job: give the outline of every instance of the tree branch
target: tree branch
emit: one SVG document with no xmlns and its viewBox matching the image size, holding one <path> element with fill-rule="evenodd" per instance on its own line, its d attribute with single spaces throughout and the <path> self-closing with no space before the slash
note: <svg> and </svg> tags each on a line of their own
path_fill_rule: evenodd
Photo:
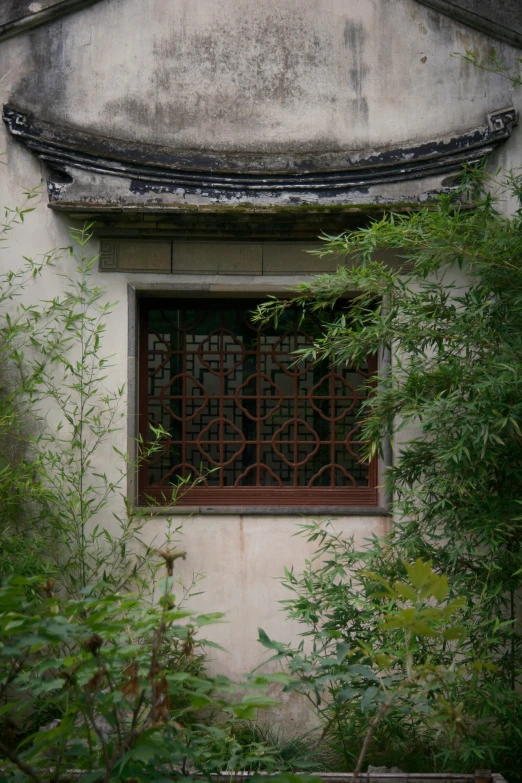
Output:
<svg viewBox="0 0 522 783">
<path fill-rule="evenodd" d="M 36 783 L 44 783 L 43 779 L 39 777 L 35 770 L 27 764 L 13 751 L 0 740 L 0 752 L 11 761 L 23 772 L 28 776 Z"/>
<path fill-rule="evenodd" d="M 356 767 L 353 774 L 352 783 L 358 783 L 360 773 L 368 748 L 373 736 L 375 729 L 383 717 L 384 717 L 391 707 L 395 699 L 395 695 L 382 704 L 374 720 L 370 722 L 359 756 Z"/>
</svg>

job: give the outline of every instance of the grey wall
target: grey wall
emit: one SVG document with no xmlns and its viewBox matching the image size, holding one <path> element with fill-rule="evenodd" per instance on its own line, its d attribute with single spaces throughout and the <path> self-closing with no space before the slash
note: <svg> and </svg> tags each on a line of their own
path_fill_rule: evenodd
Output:
<svg viewBox="0 0 522 783">
<path fill-rule="evenodd" d="M 437 136 L 483 123 L 486 111 L 508 105 L 511 99 L 508 81 L 496 80 L 494 94 L 485 89 L 485 75 L 449 57 L 451 52 L 470 49 L 489 52 L 491 41 L 412 0 L 203 0 L 103 0 L 89 8 L 29 32 L 19 44 L 24 63 L 11 87 L 9 98 L 38 117 L 119 138 L 164 145 L 172 149 L 310 153 L 393 145 L 409 140 Z"/>
</svg>

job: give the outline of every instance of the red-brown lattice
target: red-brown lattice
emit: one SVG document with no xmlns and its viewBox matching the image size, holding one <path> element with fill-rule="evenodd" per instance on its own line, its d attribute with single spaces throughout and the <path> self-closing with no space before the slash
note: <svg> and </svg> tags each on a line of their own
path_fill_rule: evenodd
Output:
<svg viewBox="0 0 522 783">
<path fill-rule="evenodd" d="M 374 360 L 359 368 L 336 366 L 326 361 L 296 363 L 295 351 L 309 345 L 322 333 L 320 324 L 296 309 L 286 310 L 278 325 L 258 328 L 249 320 L 256 302 L 175 300 L 164 299 L 144 301 L 141 314 L 140 383 L 140 431 L 145 443 L 150 437 L 150 425 L 161 425 L 170 435 L 162 441 L 162 448 L 140 471 L 140 497 L 151 496 L 168 501 L 170 484 L 181 476 L 201 477 L 201 482 L 182 497 L 180 503 L 201 506 L 369 506 L 377 504 L 377 467 L 375 461 L 368 465 L 359 458 L 360 408 L 368 393 L 367 380 L 375 370 Z"/>
</svg>

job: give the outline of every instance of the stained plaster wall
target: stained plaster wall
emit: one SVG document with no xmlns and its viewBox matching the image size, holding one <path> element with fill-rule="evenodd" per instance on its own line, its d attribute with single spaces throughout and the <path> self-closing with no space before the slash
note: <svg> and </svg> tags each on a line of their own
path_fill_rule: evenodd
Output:
<svg viewBox="0 0 522 783">
<path fill-rule="evenodd" d="M 0 44 L 0 101 L 13 101 L 40 117 L 108 135 L 182 148 L 240 151 L 255 157 L 257 152 L 300 153 L 393 144 L 467 128 L 483 121 L 486 112 L 513 102 L 520 108 L 522 92 L 513 92 L 504 78 L 478 71 L 448 55 L 469 49 L 487 53 L 494 44 L 485 37 L 408 0 L 230 0 L 189 2 L 184 0 L 103 0 L 90 8 Z M 227 612 L 227 623 L 209 630 L 209 635 L 229 650 L 226 654 L 216 652 L 213 668 L 236 678 L 262 661 L 265 651 L 255 642 L 257 625 L 279 640 L 289 640 L 299 630 L 285 621 L 277 602 L 286 596 L 278 580 L 285 565 L 300 568 L 312 551 L 302 538 L 293 537 L 302 516 L 236 515 L 193 515 L 184 523 L 183 546 L 189 555 L 181 570 L 187 581 L 193 573 L 205 573 L 204 594 L 193 601 L 197 608 Z M 167 276 L 150 277 L 142 273 L 104 274 L 94 271 L 94 282 L 107 287 L 107 298 L 118 303 L 108 322 L 107 352 L 114 355 L 109 383 L 118 386 L 129 381 L 127 284 L 164 282 Z M 13 234 L 0 259 L 4 269 L 17 267 L 22 255 L 32 256 L 67 244 L 70 218 L 50 211 L 44 190 L 33 214 Z M 0 200 L 12 205 L 22 189 L 46 180 L 46 171 L 39 162 L 4 133 L 0 146 L 7 151 L 6 165 L 0 173 Z M 373 532 L 384 532 L 389 518 L 348 516 L 335 519 L 335 528 L 360 542 Z M 65 282 L 51 271 L 26 292 L 26 303 L 58 295 Z M 519 129 L 492 163 L 513 167 L 522 161 L 522 135 Z M 100 467 L 115 477 L 113 446 L 126 450 L 126 432 L 123 428 L 98 454 Z M 307 722 L 306 707 L 293 700 L 281 710 L 286 727 Z M 154 515 L 147 526 L 147 538 L 161 543 L 168 519 Z M 103 524 L 114 527 L 111 511 L 121 512 L 121 502 L 104 512 Z M 505 45 L 494 45 L 507 60 L 518 54 Z M 59 411 L 49 411 L 50 427 L 59 420 Z M 60 268 L 74 275 L 72 263 L 63 261 Z M 98 242 L 92 241 L 91 253 L 98 253 Z"/>
<path fill-rule="evenodd" d="M 410 0 L 264 0 L 199 0 L 196 4 L 182 0 L 104 0 L 84 10 L 41 27 L 1 46 L 2 74 L 9 76 L 10 97 L 38 117 L 129 140 L 168 145 L 169 149 L 230 150 L 254 155 L 260 152 L 322 152 L 390 145 L 472 127 L 483 122 L 486 111 L 509 103 L 510 85 L 450 58 L 451 52 L 470 49 L 487 55 L 493 44 L 484 36 Z"/>
<path fill-rule="evenodd" d="M 146 525 L 144 539 L 162 546 L 168 523 L 184 526 L 178 543 L 187 553 L 187 561 L 178 561 L 182 577 L 188 585 L 194 574 L 205 574 L 199 588 L 203 593 L 189 603 L 196 611 L 225 611 L 225 623 L 205 628 L 206 636 L 222 645 L 227 652 L 211 651 L 210 670 L 237 679 L 267 658 L 266 651 L 257 642 L 257 628 L 262 626 L 272 638 L 288 641 L 296 638 L 299 630 L 296 625 L 287 622 L 278 602 L 287 597 L 287 591 L 279 584 L 286 565 L 300 569 L 314 551 L 302 537 L 294 537 L 299 525 L 307 519 L 301 515 L 217 514 L 177 515 L 173 518 L 154 515 Z M 118 303 L 107 324 L 106 354 L 112 354 L 109 385 L 114 388 L 129 381 L 128 351 L 127 284 L 165 285 L 166 275 L 111 274 L 94 272 L 93 282 L 107 287 L 107 298 Z M 27 217 L 25 226 L 17 228 L 10 236 L 10 249 L 1 253 L 1 264 L 15 269 L 22 255 L 36 256 L 46 249 L 63 246 L 69 242 L 68 229 L 71 221 L 48 210 L 44 198 L 36 206 L 36 211 Z M 18 191 L 21 183 L 31 185 L 39 180 L 41 173 L 31 157 L 17 147 L 9 147 L 9 167 L 0 173 L 0 197 L 5 204 Z M 281 698 L 283 706 L 274 713 L 274 718 L 282 722 L 290 734 L 314 723 L 306 702 L 295 696 L 284 697 L 274 688 L 274 697 Z M 361 542 L 375 532 L 384 532 L 389 522 L 387 517 L 349 516 L 332 520 L 336 530 Z M 118 478 L 113 446 L 125 452 L 127 445 L 126 422 L 122 422 L 122 431 L 106 442 L 96 456 L 97 463 L 113 481 Z M 55 273 L 49 273 L 27 290 L 23 301 L 27 304 L 59 295 L 65 284 Z M 99 521 L 115 534 L 118 526 L 111 513 L 122 514 L 122 503 L 116 497 Z M 54 427 L 61 418 L 59 410 L 51 409 L 47 417 L 49 427 Z M 74 275 L 73 263 L 64 259 L 56 270 Z M 96 254 L 99 244 L 93 241 L 90 251 Z M 133 401 L 127 400 L 126 405 L 133 408 Z"/>
</svg>

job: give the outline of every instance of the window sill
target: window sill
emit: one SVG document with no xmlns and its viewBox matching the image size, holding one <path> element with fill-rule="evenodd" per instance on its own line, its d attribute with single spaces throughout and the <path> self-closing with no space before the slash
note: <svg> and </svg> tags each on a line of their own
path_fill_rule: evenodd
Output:
<svg viewBox="0 0 522 783">
<path fill-rule="evenodd" d="M 138 511 L 146 512 L 151 516 L 166 516 L 217 515 L 293 516 L 354 516 L 358 517 L 365 516 L 391 516 L 391 511 L 384 507 L 349 507 L 321 506 L 313 507 L 249 506 L 198 506 L 181 505 L 177 506 L 167 506 L 137 507 Z"/>
</svg>

